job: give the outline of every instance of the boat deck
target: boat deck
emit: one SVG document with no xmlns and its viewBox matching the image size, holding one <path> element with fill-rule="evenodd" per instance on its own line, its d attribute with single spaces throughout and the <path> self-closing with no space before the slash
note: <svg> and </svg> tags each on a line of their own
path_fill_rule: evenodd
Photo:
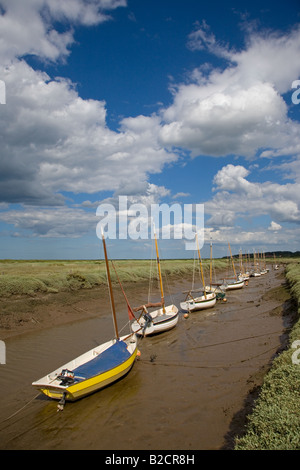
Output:
<svg viewBox="0 0 300 470">
<path fill-rule="evenodd" d="M 153 323 L 154 325 L 165 322 L 165 321 L 169 321 L 174 318 L 178 315 L 178 312 L 173 312 L 164 314 L 158 316 L 153 319 Z"/>
<path fill-rule="evenodd" d="M 72 371 L 75 375 L 75 381 L 80 381 L 85 380 L 110 370 L 124 362 L 131 356 L 124 341 L 117 341 L 117 342 L 97 356 L 86 363 L 76 368 Z"/>
</svg>

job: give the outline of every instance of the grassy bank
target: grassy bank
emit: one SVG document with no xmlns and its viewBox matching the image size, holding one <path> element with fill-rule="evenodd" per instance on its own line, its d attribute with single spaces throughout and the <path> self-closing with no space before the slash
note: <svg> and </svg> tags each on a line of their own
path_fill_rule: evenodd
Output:
<svg viewBox="0 0 300 470">
<path fill-rule="evenodd" d="M 4 260 L 0 262 L 0 297 L 8 297 L 14 295 L 33 295 L 36 293 L 56 293 L 62 291 L 66 291 L 82 289 L 89 289 L 107 283 L 106 276 L 105 261 L 39 261 L 37 260 L 27 261 Z M 156 275 L 156 262 L 148 260 L 118 260 L 113 262 L 117 270 L 118 276 L 122 283 L 131 282 L 141 282 L 148 281 L 150 277 Z M 163 260 L 161 263 L 163 274 L 171 278 L 176 277 L 191 276 L 194 268 L 194 260 Z M 227 268 L 227 260 L 213 260 L 214 270 L 216 273 Z M 209 260 L 203 260 L 204 269 L 207 276 L 209 271 Z M 118 281 L 112 267 L 111 270 L 111 275 L 113 282 Z"/>
<path fill-rule="evenodd" d="M 236 440 L 235 450 L 300 450 L 300 363 L 295 363 L 295 358 L 297 361 L 296 348 L 292 345 L 296 340 L 300 340 L 300 265 L 299 260 L 295 263 L 288 264 L 286 268 L 286 277 L 292 296 L 295 300 L 298 311 L 298 319 L 290 332 L 288 348 L 275 359 L 270 370 L 265 378 L 260 395 L 250 416 L 247 428 L 247 432 L 245 436 Z"/>
</svg>

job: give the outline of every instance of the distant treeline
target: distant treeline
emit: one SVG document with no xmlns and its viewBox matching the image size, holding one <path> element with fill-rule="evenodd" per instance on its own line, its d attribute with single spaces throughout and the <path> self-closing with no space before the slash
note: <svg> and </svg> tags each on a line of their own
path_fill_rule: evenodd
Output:
<svg viewBox="0 0 300 470">
<path fill-rule="evenodd" d="M 265 252 L 264 254 L 265 258 L 290 258 L 299 258 L 300 256 L 300 251 L 293 252 L 289 251 L 276 251 L 272 252 Z M 250 253 L 248 254 L 249 258 L 253 258 L 254 254 L 252 253 Z M 239 258 L 239 254 L 236 254 L 232 256 L 235 258 Z M 257 253 L 256 252 L 256 256 L 259 254 Z M 226 258 L 226 256 L 222 257 L 225 258 Z M 242 255 L 245 256 L 245 254 Z M 259 253 L 260 254 L 261 256 L 261 253 Z"/>
<path fill-rule="evenodd" d="M 292 251 L 278 251 L 274 252 L 266 252 L 265 255 L 267 257 L 274 257 L 274 253 L 276 258 L 284 257 L 291 258 L 295 258 L 300 257 L 300 251 L 290 252 Z"/>
</svg>

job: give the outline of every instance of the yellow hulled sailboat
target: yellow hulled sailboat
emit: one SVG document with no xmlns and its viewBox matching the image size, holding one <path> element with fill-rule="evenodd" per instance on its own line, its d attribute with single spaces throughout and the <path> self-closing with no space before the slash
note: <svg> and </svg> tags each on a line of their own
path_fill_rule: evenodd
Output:
<svg viewBox="0 0 300 470">
<path fill-rule="evenodd" d="M 107 275 L 112 312 L 115 333 L 115 337 L 111 340 L 92 349 L 60 367 L 42 378 L 32 383 L 33 386 L 49 397 L 60 401 L 60 409 L 63 408 L 65 401 L 74 401 L 103 388 L 119 379 L 128 373 L 134 364 L 137 352 L 137 339 L 136 335 L 131 333 L 127 335 L 120 337 L 118 331 L 114 300 L 105 241 L 103 233 L 102 235 Z"/>
</svg>

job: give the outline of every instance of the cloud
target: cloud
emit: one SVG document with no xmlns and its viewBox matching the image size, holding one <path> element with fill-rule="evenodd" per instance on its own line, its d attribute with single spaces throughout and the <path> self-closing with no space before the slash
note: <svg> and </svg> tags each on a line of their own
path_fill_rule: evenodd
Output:
<svg viewBox="0 0 300 470">
<path fill-rule="evenodd" d="M 275 169 L 279 169 L 282 173 L 285 178 L 290 178 L 294 180 L 295 182 L 300 183 L 300 150 L 298 150 L 299 152 L 297 156 L 290 161 L 283 162 L 278 165 L 273 165 L 271 166 Z"/>
<path fill-rule="evenodd" d="M 191 83 L 173 86 L 173 104 L 162 111 L 163 124 L 160 134 L 161 142 L 167 146 L 176 146 L 190 150 L 192 156 L 207 155 L 218 157 L 230 154 L 254 158 L 256 153 L 265 148 L 276 150 L 289 146 L 299 146 L 300 142 L 299 124 L 287 118 L 288 108 L 281 95 L 289 90 L 292 82 L 300 73 L 300 63 L 294 60 L 300 53 L 300 31 L 299 26 L 287 34 L 271 33 L 253 33 L 248 37 L 245 49 L 237 52 L 219 44 L 213 34 L 208 31 L 208 26 L 204 24 L 191 34 L 189 44 L 194 50 L 206 48 L 209 52 L 227 59 L 227 65 L 221 69 L 201 67 L 191 74 Z"/>
<path fill-rule="evenodd" d="M 0 107 L 0 138 L 1 142 L 0 187 L 1 221 L 15 225 L 16 233 L 44 237 L 78 237 L 88 232 L 97 222 L 95 215 L 83 210 L 96 204 L 86 200 L 80 207 L 66 207 L 65 192 L 92 194 L 104 191 L 115 192 L 108 202 L 115 203 L 119 195 L 128 194 L 130 204 L 141 203 L 147 206 L 171 195 L 165 186 L 157 186 L 149 182 L 150 175 L 161 172 L 166 165 L 177 161 L 179 154 L 220 156 L 237 155 L 250 158 L 292 155 L 294 160 L 280 165 L 286 176 L 292 175 L 294 183 L 281 184 L 251 182 L 251 169 L 241 165 L 226 165 L 214 176 L 214 196 L 204 204 L 210 230 L 219 241 L 251 242 L 261 240 L 277 242 L 284 239 L 284 233 L 291 235 L 281 224 L 287 223 L 300 224 L 299 150 L 300 146 L 299 123 L 288 118 L 288 106 L 281 95 L 290 89 L 292 81 L 300 75 L 300 62 L 294 59 L 300 54 L 300 40 L 299 27 L 286 34 L 250 32 L 243 50 L 233 50 L 227 45 L 221 44 L 205 23 L 198 24 L 189 37 L 189 48 L 196 52 L 204 49 L 222 59 L 222 68 L 202 66 L 192 72 L 189 82 L 172 86 L 173 103 L 158 114 L 123 118 L 118 131 L 111 131 L 107 124 L 107 111 L 105 101 L 81 99 L 72 81 L 62 78 L 54 78 L 29 66 L 26 62 L 26 55 L 34 55 L 43 60 L 56 61 L 66 59 L 75 40 L 75 27 L 96 25 L 110 19 L 109 12 L 128 3 L 124 0 L 31 0 L 24 2 L 13 0 L 0 0 L 0 77 L 6 83 L 6 105 Z M 247 231 L 235 226 L 239 218 L 250 219 L 260 215 L 268 215 L 272 221 L 269 228 Z M 6 203 L 23 203 L 21 210 L 7 210 Z M 187 194 L 179 193 L 175 197 L 183 197 Z"/>
<path fill-rule="evenodd" d="M 47 74 L 34 70 L 24 61 L 17 61 L 2 70 L 7 89 L 7 104 L 1 108 L 0 121 L 0 131 L 2 148 L 0 166 L 1 183 L 0 188 L 1 200 L 7 202 L 23 202 L 29 204 L 58 205 L 64 202 L 61 191 L 93 193 L 106 190 L 134 193 L 147 187 L 148 174 L 160 172 L 166 162 L 171 162 L 177 159 L 177 155 L 164 149 L 157 141 L 159 129 L 159 118 L 140 116 L 124 119 L 118 132 L 111 131 L 106 125 L 106 105 L 105 101 L 87 100 L 80 98 L 74 86 L 69 80 L 63 79 L 52 80 Z"/>
<path fill-rule="evenodd" d="M 158 202 L 169 193 L 168 189 L 148 183 L 149 174 L 160 172 L 166 162 L 176 161 L 178 155 L 163 148 L 157 140 L 160 123 L 159 117 L 140 116 L 123 119 L 117 132 L 111 131 L 106 124 L 106 102 L 97 100 L 84 100 L 79 96 L 75 86 L 70 80 L 62 78 L 52 78 L 44 72 L 32 69 L 21 55 L 33 54 L 43 59 L 57 60 L 69 54 L 69 47 L 73 41 L 73 30 L 69 29 L 70 25 L 92 25 L 110 19 L 102 12 L 126 5 L 126 0 L 73 0 L 62 2 L 55 0 L 29 0 L 25 6 L 20 2 L 0 0 L 0 24 L 1 29 L 0 56 L 3 60 L 0 67 L 0 75 L 7 87 L 7 104 L 1 108 L 0 121 L 1 154 L 0 167 L 0 197 L 2 210 L 0 219 L 7 224 L 13 224 L 19 235 L 46 237 L 77 237 L 85 234 L 98 223 L 95 215 L 82 210 L 97 206 L 86 200 L 83 204 L 68 208 L 62 192 L 85 193 L 93 194 L 103 191 L 114 191 L 113 202 L 121 194 L 128 194 L 130 204 L 139 202 L 148 205 Z M 21 203 L 24 208 L 8 211 L 7 203 Z M 52 25 L 58 22 L 64 27 L 64 33 L 56 31 Z"/>
<path fill-rule="evenodd" d="M 94 213 L 89 213 L 77 208 L 75 209 L 65 207 L 53 208 L 42 208 L 44 209 L 28 207 L 21 210 L 12 210 L 0 213 L 0 220 L 8 224 L 12 224 L 18 232 L 19 236 L 37 236 L 42 238 L 49 237 L 61 238 L 64 237 L 77 238 L 82 236 L 95 229 L 96 223 L 96 218 Z"/>
<path fill-rule="evenodd" d="M 96 25 L 111 18 L 104 12 L 127 4 L 126 0 L 28 0 L 21 2 L 17 0 L 0 0 L 0 29 L 1 33 L 0 46 L 0 63 L 5 63 L 28 54 L 37 56 L 44 59 L 55 61 L 69 54 L 69 48 L 74 41 L 72 25 L 82 25 L 87 26 Z M 60 24 L 60 31 L 53 26 L 58 23 Z"/>
<path fill-rule="evenodd" d="M 7 104 L 1 107 L 0 122 L 1 150 L 0 173 L 0 200 L 7 202 L 40 205 L 64 205 L 63 191 L 92 193 L 105 190 L 117 190 L 122 187 L 131 192 L 136 192 L 138 187 L 146 187 L 149 174 L 161 171 L 164 163 L 176 160 L 176 155 L 163 149 L 157 142 L 159 119 L 140 116 L 123 120 L 120 132 L 112 132 L 106 125 L 106 102 L 97 100 L 83 100 L 78 94 L 75 86 L 69 79 L 51 78 L 45 73 L 30 67 L 22 57 L 32 53 L 42 59 L 57 60 L 69 54 L 69 47 L 73 41 L 72 25 L 96 25 L 111 18 L 105 12 L 128 5 L 126 0 L 67 0 L 63 2 L 56 0 L 29 0 L 25 3 L 14 0 L 0 0 L 0 75 L 6 86 Z"/>
<path fill-rule="evenodd" d="M 283 135 L 289 129 L 289 139 L 291 147 L 300 146 L 298 124 L 293 123 L 293 133 L 290 122 L 286 119 L 287 106 L 275 87 L 278 82 L 283 87 L 283 76 L 290 76 L 289 65 L 274 82 L 268 81 L 275 66 L 272 54 L 268 60 L 274 65 L 264 65 L 258 78 L 250 66 L 255 59 L 259 64 L 262 58 L 267 61 L 267 52 L 272 51 L 272 40 L 279 49 L 276 54 L 282 55 L 288 45 L 295 54 L 299 45 L 298 37 L 295 31 L 286 36 L 264 37 L 256 35 L 249 38 L 247 50 L 237 52 L 223 46 L 229 65 L 223 70 L 211 70 L 208 76 L 199 74 L 196 83 L 178 86 L 174 93 L 174 100 L 171 106 L 162 111 L 162 115 L 127 117 L 121 121 L 119 131 L 111 131 L 106 124 L 106 105 L 104 101 L 84 100 L 79 96 L 73 83 L 69 80 L 60 78 L 52 79 L 45 73 L 34 70 L 23 60 L 16 59 L 10 64 L 0 69 L 7 88 L 7 104 L 1 108 L 0 125 L 2 156 L 0 167 L 2 178 L 0 193 L 2 202 L 23 202 L 27 204 L 57 205 L 65 203 L 61 191 L 80 193 L 93 193 L 106 190 L 129 194 L 142 194 L 148 183 L 149 175 L 161 172 L 165 165 L 178 160 L 178 153 L 169 149 L 178 146 L 190 150 L 194 156 L 200 153 L 217 156 L 234 153 L 249 156 L 257 149 L 269 145 L 270 151 L 279 151 L 273 146 L 283 144 Z M 54 20 L 67 24 L 96 24 L 102 21 L 103 10 L 127 5 L 125 1 L 109 0 L 96 1 L 72 0 L 72 4 L 55 0 L 30 0 L 23 19 L 27 21 L 28 42 L 23 38 L 20 42 L 26 53 L 30 53 L 31 44 L 41 47 L 42 42 L 31 36 L 27 14 L 33 16 L 32 32 L 37 31 L 50 47 L 49 33 L 53 30 Z M 2 40 L 7 46 L 8 23 L 18 18 L 23 21 L 22 13 L 24 9 L 19 2 L 0 0 L 0 5 L 5 9 L 0 19 L 5 27 Z M 220 48 L 216 39 L 205 24 L 201 24 L 193 34 L 194 46 L 201 39 L 202 45 L 215 53 Z M 243 174 L 240 178 L 221 172 L 217 178 L 231 177 L 231 184 L 243 184 L 250 191 L 252 187 Z M 57 48 L 57 54 L 39 50 L 35 52 L 42 57 L 55 58 L 67 52 Z M 226 221 L 230 224 L 234 217 L 226 212 Z M 15 56 L 24 53 L 15 46 Z M 222 189 L 221 182 L 217 181 L 218 187 Z"/>
<path fill-rule="evenodd" d="M 245 219 L 254 218 L 263 215 L 269 215 L 273 220 L 271 227 L 280 227 L 279 223 L 286 222 L 300 224 L 300 187 L 299 183 L 280 184 L 271 182 L 255 183 L 248 181 L 247 178 L 251 172 L 241 165 L 234 165 L 230 164 L 223 167 L 214 177 L 215 190 L 216 194 L 211 200 L 205 203 L 205 213 L 211 215 L 206 225 L 215 227 L 219 226 L 228 227 L 235 225 L 237 219 L 241 217 Z"/>
<path fill-rule="evenodd" d="M 216 228 L 206 229 L 205 240 L 211 240 L 213 244 L 224 246 L 223 254 L 221 254 L 219 249 L 220 256 L 228 255 L 228 242 L 230 242 L 231 248 L 235 247 L 236 253 L 240 248 L 245 253 L 247 252 L 252 253 L 256 249 L 268 251 L 271 245 L 274 250 L 274 246 L 289 247 L 290 250 L 298 250 L 298 244 L 297 240 L 299 239 L 300 229 L 286 229 L 281 231 L 269 231 L 262 227 L 258 227 L 254 230 L 244 230 L 240 227 L 221 227 L 220 229 Z M 215 252 L 214 247 L 212 252 Z"/>
<path fill-rule="evenodd" d="M 228 46 L 223 45 L 218 42 L 215 36 L 211 31 L 209 26 L 204 19 L 202 23 L 196 22 L 194 31 L 189 34 L 188 39 L 187 46 L 190 50 L 194 51 L 201 50 L 207 50 L 213 54 L 222 57 L 226 58 L 230 58 L 231 56 Z"/>
<path fill-rule="evenodd" d="M 22 209 L 10 209 L 8 204 L 0 204 L 0 221 L 10 225 L 14 225 L 19 237 L 23 236 L 30 237 L 55 237 L 60 238 L 64 237 L 77 238 L 90 233 L 95 234 L 96 226 L 103 216 L 107 217 L 104 212 L 104 208 L 108 208 L 112 209 L 113 222 L 121 215 L 126 216 L 128 222 L 139 217 L 138 212 L 141 205 L 149 215 L 149 221 L 146 222 L 151 224 L 150 216 L 152 204 L 159 204 L 162 197 L 169 195 L 170 191 L 162 186 L 147 183 L 138 191 L 127 196 L 126 210 L 124 201 L 120 204 L 119 195 L 117 192 L 111 197 L 94 202 L 86 200 L 80 204 L 74 203 L 67 207 L 65 205 L 52 207 L 43 207 L 23 204 Z M 97 215 L 97 208 L 101 209 Z M 15 231 L 11 236 L 16 236 Z"/>
<path fill-rule="evenodd" d="M 273 231 L 277 231 L 283 228 L 282 227 L 280 224 L 279 224 L 273 221 L 271 221 L 271 223 L 269 227 L 268 226 L 268 230 Z"/>
<path fill-rule="evenodd" d="M 299 76 L 300 70 L 300 66 L 295 59 L 299 53 L 300 49 L 300 27 L 298 23 L 289 33 L 281 33 L 274 31 L 251 32 L 248 36 L 245 49 L 238 52 L 233 52 L 231 56 L 232 63 L 236 63 L 239 75 L 246 83 L 255 81 L 272 83 L 278 92 L 282 94 L 290 90 L 292 82 Z"/>
<path fill-rule="evenodd" d="M 176 194 L 172 196 L 172 199 L 179 199 L 191 196 L 190 193 L 180 192 L 176 193 Z"/>
<path fill-rule="evenodd" d="M 245 191 L 250 190 L 251 184 L 245 179 L 249 174 L 249 170 L 240 165 L 236 165 L 228 164 L 227 166 L 222 168 L 215 176 L 213 181 L 217 186 L 218 190 L 226 190 Z"/>
</svg>

